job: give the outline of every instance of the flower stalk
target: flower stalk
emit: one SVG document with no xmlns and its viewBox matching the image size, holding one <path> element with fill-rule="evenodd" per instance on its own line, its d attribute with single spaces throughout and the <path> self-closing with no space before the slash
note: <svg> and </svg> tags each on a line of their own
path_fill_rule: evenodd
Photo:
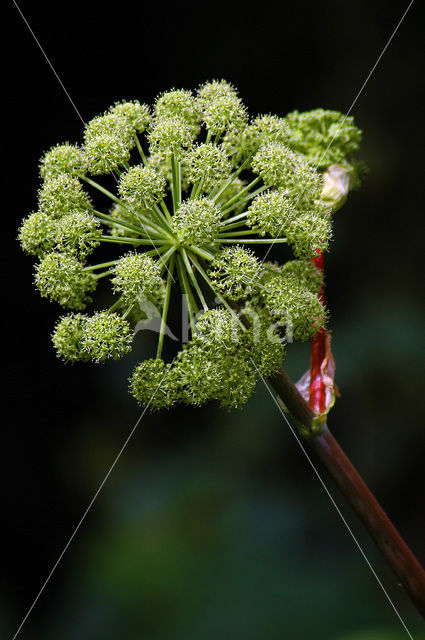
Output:
<svg viewBox="0 0 425 640">
<path fill-rule="evenodd" d="M 282 369 L 268 379 L 270 383 L 288 411 L 293 417 L 300 433 L 314 451 L 333 478 L 342 493 L 369 533 L 418 610 L 425 619 L 425 571 L 406 543 L 402 538 L 386 514 L 328 428 L 326 423 L 318 420 L 318 415 L 304 399 L 298 389 Z"/>
</svg>

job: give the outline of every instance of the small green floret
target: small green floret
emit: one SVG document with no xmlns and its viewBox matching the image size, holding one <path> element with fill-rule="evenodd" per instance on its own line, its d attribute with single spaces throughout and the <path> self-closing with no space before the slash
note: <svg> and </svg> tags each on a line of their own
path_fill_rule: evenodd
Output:
<svg viewBox="0 0 425 640">
<path fill-rule="evenodd" d="M 213 309 L 203 314 L 198 321 L 196 325 L 196 335 L 194 338 L 194 342 L 201 345 L 204 350 L 211 349 L 211 354 L 215 353 L 215 357 L 228 355 L 235 352 L 236 347 L 241 346 L 243 342 L 243 328 L 236 314 L 227 310 L 219 309 Z"/>
<path fill-rule="evenodd" d="M 181 90 L 174 90 L 163 93 L 159 96 L 155 104 L 154 111 L 154 117 L 158 120 L 177 117 L 185 123 L 194 138 L 200 133 L 200 110 L 198 105 L 193 96 L 191 91 Z"/>
<path fill-rule="evenodd" d="M 205 197 L 192 200 L 187 200 L 182 204 L 173 217 L 173 227 L 182 244 L 207 245 L 216 239 L 218 233 L 221 216 L 220 209 L 209 200 Z"/>
<path fill-rule="evenodd" d="M 115 266 L 113 270 L 114 276 L 111 281 L 115 292 L 120 294 L 124 305 L 133 305 L 148 300 L 152 302 L 156 305 L 162 305 L 165 294 L 165 286 L 158 265 L 151 257 L 136 253 L 129 253 L 122 258 Z"/>
<path fill-rule="evenodd" d="M 46 214 L 39 211 L 29 215 L 22 223 L 19 230 L 18 239 L 23 250 L 29 254 L 41 257 L 52 250 L 55 245 L 56 239 L 56 221 Z"/>
<path fill-rule="evenodd" d="M 269 143 L 260 149 L 253 159 L 252 164 L 252 168 L 254 172 L 259 174 L 267 186 L 281 187 L 286 189 L 288 193 L 297 195 L 300 202 L 312 200 L 320 198 L 322 185 L 320 177 L 313 166 L 300 154 L 295 153 L 289 149 L 286 145 L 277 142 L 275 143 Z"/>
<path fill-rule="evenodd" d="M 52 336 L 52 340 L 57 352 L 58 357 L 60 357 L 66 362 L 87 361 L 90 359 L 87 353 L 83 349 L 83 343 L 82 341 L 84 329 L 88 316 L 77 313 L 62 317 L 57 323 Z"/>
<path fill-rule="evenodd" d="M 120 194 L 125 202 L 131 207 L 149 209 L 165 195 L 165 190 L 166 182 L 163 176 L 152 168 L 141 165 L 137 165 L 126 172 L 121 176 L 118 188 Z"/>
<path fill-rule="evenodd" d="M 57 222 L 56 227 L 56 246 L 57 250 L 73 253 L 83 259 L 89 255 L 99 245 L 102 234 L 99 222 L 95 220 L 92 214 L 87 212 L 79 212 L 66 215 Z"/>
<path fill-rule="evenodd" d="M 305 155 L 320 169 L 324 169 L 333 164 L 343 164 L 349 162 L 352 155 L 358 148 L 362 135 L 361 130 L 356 127 L 351 116 L 347 117 L 336 111 L 316 109 L 306 112 L 294 111 L 288 114 L 285 119 L 288 133 L 288 145 L 295 150 Z"/>
<path fill-rule="evenodd" d="M 119 359 L 131 351 L 132 333 L 129 323 L 119 315 L 115 313 L 97 312 L 85 321 L 82 337 L 82 350 L 90 360 L 100 363 L 110 358 L 115 359 Z"/>
<path fill-rule="evenodd" d="M 85 271 L 83 266 L 74 256 L 63 253 L 50 253 L 44 257 L 40 263 L 36 268 L 35 275 L 35 283 L 40 292 L 43 297 L 48 297 L 52 300 L 57 302 L 66 308 L 73 309 L 84 309 L 86 305 L 91 299 L 88 294 L 96 289 L 96 280 L 92 273 Z"/>
<path fill-rule="evenodd" d="M 183 119 L 176 116 L 172 117 L 158 119 L 154 124 L 148 135 L 151 153 L 155 154 L 157 152 L 168 156 L 174 153 L 176 157 L 181 157 L 183 150 L 191 147 L 194 136 L 191 129 Z"/>
<path fill-rule="evenodd" d="M 83 191 L 82 186 L 78 179 L 64 174 L 60 174 L 55 177 L 47 179 L 44 183 L 38 194 L 39 204 L 39 211 L 54 218 L 60 218 L 70 213 L 85 212 L 91 210 L 91 203 L 88 194 Z"/>
<path fill-rule="evenodd" d="M 201 111 L 203 120 L 207 129 L 211 135 L 219 136 L 230 128 L 240 129 L 246 124 L 247 120 L 246 111 L 236 91 L 230 84 L 225 81 L 213 81 L 202 85 L 198 92 L 197 102 Z"/>
<path fill-rule="evenodd" d="M 117 170 L 128 162 L 130 158 L 130 148 L 128 143 L 124 140 L 112 134 L 103 134 L 95 137 L 90 137 L 86 143 L 85 148 L 85 157 L 89 171 L 94 175 L 106 174 Z"/>
<path fill-rule="evenodd" d="M 248 210 L 247 223 L 262 236 L 268 235 L 272 237 L 286 237 L 297 258 L 309 258 L 314 256 L 318 250 L 322 251 L 326 249 L 331 235 L 331 219 L 329 209 L 320 201 L 314 201 L 298 203 L 296 197 L 282 188 L 262 193 L 253 200 Z"/>
<path fill-rule="evenodd" d="M 248 297 L 258 286 L 261 269 L 261 265 L 251 250 L 238 246 L 231 246 L 223 249 L 215 257 L 211 264 L 211 268 L 209 273 L 218 290 L 231 300 L 238 300 Z"/>
<path fill-rule="evenodd" d="M 141 363 L 136 367 L 130 380 L 130 389 L 132 394 L 141 405 L 148 407 L 152 410 L 156 410 L 170 407 L 175 402 L 176 396 L 175 378 L 169 364 L 165 364 L 162 359 L 150 359 Z"/>
<path fill-rule="evenodd" d="M 210 192 L 214 187 L 218 186 L 226 179 L 230 177 L 231 166 L 227 157 L 224 151 L 212 144 L 208 143 L 199 145 L 191 150 L 186 157 L 186 173 L 188 182 L 194 185 L 200 184 L 203 192 Z"/>
<path fill-rule="evenodd" d="M 118 102 L 108 110 L 112 116 L 116 117 L 120 120 L 123 120 L 129 128 L 131 132 L 140 134 L 144 132 L 148 126 L 151 120 L 149 109 L 148 105 L 142 104 L 136 100 L 132 101 L 126 101 Z"/>
<path fill-rule="evenodd" d="M 326 319 L 326 312 L 318 296 L 306 287 L 304 283 L 291 274 L 279 274 L 267 280 L 266 289 L 262 296 L 268 310 L 272 317 L 286 328 L 286 336 L 289 341 L 293 339 L 302 341 L 307 340 L 319 329 L 324 326 Z"/>
<path fill-rule="evenodd" d="M 57 177 L 58 175 L 67 174 L 72 176 L 83 175 L 86 173 L 86 162 L 83 151 L 76 145 L 66 144 L 58 145 L 49 150 L 41 160 L 40 165 L 40 174 L 45 179 Z"/>
</svg>

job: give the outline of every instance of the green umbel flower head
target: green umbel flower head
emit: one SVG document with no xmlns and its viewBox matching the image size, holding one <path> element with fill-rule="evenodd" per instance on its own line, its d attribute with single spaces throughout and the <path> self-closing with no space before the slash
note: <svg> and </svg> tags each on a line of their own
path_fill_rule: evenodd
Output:
<svg viewBox="0 0 425 640">
<path fill-rule="evenodd" d="M 196 92 L 177 88 L 159 95 L 152 109 L 136 100 L 117 102 L 86 125 L 80 145 L 64 143 L 50 149 L 39 163 L 43 182 L 38 194 L 38 210 L 24 218 L 17 236 L 25 252 L 40 259 L 35 271 L 35 283 L 41 294 L 73 312 L 59 319 L 51 336 L 58 355 L 67 362 L 86 361 L 102 362 L 123 357 L 132 349 L 133 336 L 146 328 L 158 334 L 156 352 L 136 367 L 129 388 L 139 403 L 157 410 L 182 402 L 198 405 L 215 400 L 226 410 L 242 406 L 252 394 L 259 377 L 273 374 L 281 365 L 287 341 L 307 339 L 326 323 L 327 315 L 320 298 L 321 275 L 309 259 L 327 248 L 332 230 L 332 213 L 344 202 L 350 189 L 358 185 L 359 165 L 352 157 L 361 139 L 352 119 L 331 111 L 293 112 L 286 117 L 268 114 L 250 118 L 235 88 L 223 79 L 204 83 Z M 180 316 L 182 305 L 188 316 L 179 350 L 168 362 L 163 356 L 165 343 L 174 332 L 173 316 Z M 281 243 L 288 245 L 293 257 L 282 264 L 264 262 L 271 248 L 278 257 Z M 110 300 L 110 307 L 99 312 L 100 300 Z M 99 300 L 92 305 L 92 295 L 99 285 Z M 99 260 L 91 259 L 99 251 Z"/>
</svg>

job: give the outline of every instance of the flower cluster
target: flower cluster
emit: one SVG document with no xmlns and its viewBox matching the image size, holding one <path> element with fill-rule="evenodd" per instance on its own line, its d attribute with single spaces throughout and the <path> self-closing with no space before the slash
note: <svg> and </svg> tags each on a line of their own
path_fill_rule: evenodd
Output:
<svg viewBox="0 0 425 640">
<path fill-rule="evenodd" d="M 159 95 L 151 109 L 137 101 L 119 102 L 86 124 L 81 145 L 66 143 L 55 146 L 40 161 L 41 184 L 37 210 L 24 219 L 18 232 L 22 249 L 39 259 L 35 272 L 35 283 L 41 294 L 72 312 L 57 321 L 52 340 L 59 356 L 68 362 L 87 361 L 102 362 L 123 357 L 131 350 L 136 323 L 147 316 L 146 303 L 156 310 L 158 338 L 156 353 L 136 367 L 130 381 L 131 392 L 140 403 L 156 410 L 181 402 L 199 405 L 214 399 L 227 409 L 243 406 L 253 392 L 258 378 L 272 374 L 281 366 L 286 340 L 306 340 L 326 323 L 327 314 L 319 297 L 321 275 L 309 260 L 327 247 L 332 231 L 332 213 L 342 204 L 349 190 L 358 183 L 358 163 L 352 158 L 362 136 L 351 120 L 334 111 L 295 112 L 283 117 L 268 114 L 250 118 L 235 88 L 223 79 L 204 83 L 196 92 L 174 89 Z M 190 337 L 169 363 L 163 357 L 164 343 L 176 298 L 174 288 L 180 289 L 187 309 Z M 263 261 L 253 250 L 287 244 L 294 257 L 282 265 Z M 104 300 L 113 295 L 109 309 L 85 312 L 98 285 Z M 87 263 L 96 248 L 102 249 L 102 261 Z M 110 200 L 106 210 L 96 202 L 103 202 Z"/>
</svg>

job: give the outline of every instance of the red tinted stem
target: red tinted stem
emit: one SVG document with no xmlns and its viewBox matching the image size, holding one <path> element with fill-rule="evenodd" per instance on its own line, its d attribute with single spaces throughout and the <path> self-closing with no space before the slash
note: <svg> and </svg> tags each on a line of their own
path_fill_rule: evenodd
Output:
<svg viewBox="0 0 425 640">
<path fill-rule="evenodd" d="M 387 516 L 347 456 L 329 431 L 326 425 L 321 425 L 320 433 L 314 434 L 313 425 L 315 415 L 287 374 L 281 369 L 268 379 L 271 384 L 297 423 L 306 429 L 300 431 L 334 479 L 339 488 L 368 531 L 420 613 L 425 619 L 425 571 Z"/>
<path fill-rule="evenodd" d="M 343 494 L 359 517 L 398 578 L 420 613 L 425 619 L 425 571 L 385 513 L 380 505 L 326 426 L 321 434 L 308 440 L 311 446 L 333 477 Z"/>
<path fill-rule="evenodd" d="M 311 339 L 310 364 L 310 379 L 309 402 L 310 406 L 316 414 L 321 414 L 325 412 L 326 408 L 326 387 L 324 383 L 322 372 L 322 364 L 326 356 L 326 343 L 327 333 L 325 329 L 321 328 L 316 333 Z M 324 264 L 322 252 L 318 251 L 318 255 L 312 258 L 311 261 L 319 271 L 324 272 Z M 324 281 L 319 294 L 320 301 L 324 304 Z"/>
</svg>

